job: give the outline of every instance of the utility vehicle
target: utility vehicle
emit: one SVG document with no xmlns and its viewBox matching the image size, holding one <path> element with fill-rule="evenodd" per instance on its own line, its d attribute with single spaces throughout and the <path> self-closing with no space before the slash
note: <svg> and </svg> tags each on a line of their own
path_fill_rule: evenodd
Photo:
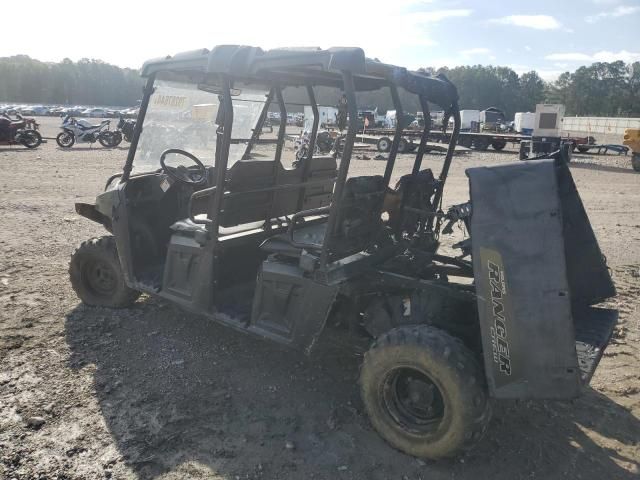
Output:
<svg viewBox="0 0 640 480">
<path fill-rule="evenodd" d="M 616 293 L 567 165 L 548 160 L 467 169 L 471 201 L 442 210 L 443 191 L 461 124 L 456 89 L 444 76 L 430 76 L 370 59 L 358 48 L 264 50 L 245 46 L 220 46 L 149 61 L 141 68 L 147 84 L 124 170 L 110 178 L 94 204 L 76 204 L 77 213 L 102 224 L 112 235 L 85 241 L 71 258 L 71 285 L 85 304 L 110 307 L 130 307 L 142 292 L 168 301 L 219 323 L 310 353 L 325 328 L 344 325 L 343 335 L 356 350 L 364 339 L 372 343 L 363 360 L 360 381 L 363 404 L 377 432 L 393 446 L 412 455 L 434 459 L 456 454 L 481 439 L 490 419 L 492 399 L 572 398 L 589 381 L 616 324 L 617 311 L 592 306 Z M 455 124 L 438 178 L 422 164 L 431 123 L 426 120 L 411 171 L 390 188 L 403 127 L 398 123 L 382 175 L 348 175 L 358 123 L 356 92 L 379 89 L 389 92 L 398 116 L 404 115 L 400 93 L 417 96 L 425 119 L 430 119 L 429 102 L 440 105 Z M 281 122 L 273 139 L 261 134 L 271 104 L 287 119 L 284 90 L 290 87 L 306 92 L 314 117 L 307 155 L 290 167 L 283 162 L 286 122 Z M 314 145 L 319 126 L 315 87 L 335 89 L 346 127 L 330 155 L 316 155 Z M 444 255 L 439 249 L 441 236 L 461 221 L 471 236 L 455 244 L 458 255 Z M 198 135 L 171 135 L 171 131 L 188 131 L 192 122 L 199 122 Z M 270 146 L 275 148 L 271 159 L 255 153 Z M 208 111 L 209 121 L 202 122 L 202 111 Z"/>
</svg>

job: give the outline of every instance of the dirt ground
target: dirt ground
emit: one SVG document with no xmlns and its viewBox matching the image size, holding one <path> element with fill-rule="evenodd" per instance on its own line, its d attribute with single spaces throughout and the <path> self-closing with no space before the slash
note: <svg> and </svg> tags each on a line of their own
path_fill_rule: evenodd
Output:
<svg viewBox="0 0 640 480">
<path fill-rule="evenodd" d="M 74 214 L 75 201 L 93 201 L 108 176 L 122 167 L 127 149 L 77 146 L 63 152 L 51 141 L 37 150 L 0 147 L 0 433 L 0 478 L 5 479 L 305 479 L 556 479 L 638 479 L 640 474 L 640 239 L 640 175 L 631 170 L 629 157 L 576 156 L 571 169 L 620 293 L 610 304 L 620 309 L 620 323 L 590 387 L 581 398 L 572 402 L 499 402 L 494 405 L 494 416 L 486 437 L 475 450 L 453 461 L 422 462 L 393 450 L 372 431 L 359 398 L 357 380 L 360 357 L 326 340 L 311 358 L 221 327 L 153 299 L 143 298 L 129 311 L 82 307 L 69 284 L 67 270 L 70 255 L 82 240 L 105 233 L 99 226 Z M 466 167 L 515 161 L 516 151 L 478 152 L 454 159 L 444 204 L 467 200 Z M 383 162 L 354 160 L 354 173 L 382 172 Z M 443 157 L 429 154 L 424 162 L 438 171 Z M 407 173 L 411 158 L 403 156 L 396 167 L 396 174 Z M 44 119 L 44 133 L 52 136 L 59 119 Z"/>
</svg>

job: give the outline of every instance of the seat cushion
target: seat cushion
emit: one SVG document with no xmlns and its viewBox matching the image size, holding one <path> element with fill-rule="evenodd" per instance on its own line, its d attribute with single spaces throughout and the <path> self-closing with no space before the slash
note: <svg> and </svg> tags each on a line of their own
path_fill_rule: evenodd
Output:
<svg viewBox="0 0 640 480">
<path fill-rule="evenodd" d="M 275 235 L 265 240 L 260 246 L 261 250 L 271 253 L 276 253 L 289 256 L 299 256 L 303 248 L 307 250 L 319 249 L 323 244 L 326 231 L 326 221 L 315 223 L 307 225 L 303 225 L 294 229 L 293 236 L 294 244 L 292 244 L 290 235 L 286 233 Z"/>
<path fill-rule="evenodd" d="M 192 237 L 198 232 L 206 235 L 207 231 L 205 225 L 203 224 L 194 223 L 191 219 L 188 218 L 177 221 L 169 227 L 175 232 L 178 232 L 186 235 Z"/>
</svg>

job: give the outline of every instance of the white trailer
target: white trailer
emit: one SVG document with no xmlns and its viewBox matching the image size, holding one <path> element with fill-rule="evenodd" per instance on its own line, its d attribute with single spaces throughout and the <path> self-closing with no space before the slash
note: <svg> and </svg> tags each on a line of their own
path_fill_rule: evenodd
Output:
<svg viewBox="0 0 640 480">
<path fill-rule="evenodd" d="M 471 129 L 471 122 L 475 122 L 479 124 L 480 120 L 480 110 L 460 110 L 461 125 L 460 127 L 462 131 L 467 131 Z M 449 124 L 452 128 L 453 124 L 453 120 L 451 117 L 449 120 Z"/>
<path fill-rule="evenodd" d="M 324 125 L 331 124 L 331 125 L 335 124 L 338 112 L 338 108 L 327 106 L 318 106 L 319 120 L 319 126 L 321 127 Z M 304 106 L 304 131 L 311 131 L 313 123 L 314 118 L 313 113 L 311 106 Z"/>
<path fill-rule="evenodd" d="M 535 124 L 535 113 L 529 112 L 516 112 L 514 118 L 514 128 L 516 132 L 525 134 L 530 136 L 533 131 Z"/>
</svg>

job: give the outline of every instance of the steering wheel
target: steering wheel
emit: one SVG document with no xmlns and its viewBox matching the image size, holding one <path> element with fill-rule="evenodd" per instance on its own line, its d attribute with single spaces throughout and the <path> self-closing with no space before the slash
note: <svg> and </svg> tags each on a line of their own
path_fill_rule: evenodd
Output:
<svg viewBox="0 0 640 480">
<path fill-rule="evenodd" d="M 161 154 L 160 163 L 163 171 L 170 177 L 179 182 L 189 185 L 201 185 L 207 182 L 207 175 L 206 168 L 200 160 L 190 153 L 180 149 L 167 149 Z M 167 166 L 165 163 L 165 157 L 170 154 L 180 154 L 192 160 L 197 165 L 197 170 L 191 170 L 182 165 L 175 167 Z"/>
</svg>

